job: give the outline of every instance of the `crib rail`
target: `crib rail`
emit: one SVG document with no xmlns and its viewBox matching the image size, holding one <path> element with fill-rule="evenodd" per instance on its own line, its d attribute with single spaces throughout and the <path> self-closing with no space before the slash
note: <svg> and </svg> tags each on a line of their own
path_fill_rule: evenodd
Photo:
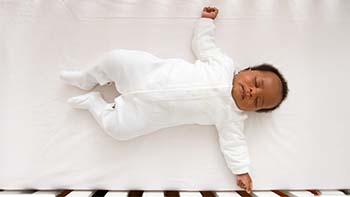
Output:
<svg viewBox="0 0 350 197">
<path fill-rule="evenodd" d="M 242 197 L 250 196 L 257 197 L 290 197 L 288 196 L 295 197 L 322 196 L 350 196 L 349 189 L 343 190 L 282 190 L 260 191 L 253 191 L 251 195 L 243 191 L 222 192 L 218 191 L 151 191 L 119 191 L 97 190 L 0 190 L 0 197 L 8 196 L 9 197 L 17 196 L 20 197 L 32 197 L 36 196 L 43 197 L 106 197 Z"/>
</svg>

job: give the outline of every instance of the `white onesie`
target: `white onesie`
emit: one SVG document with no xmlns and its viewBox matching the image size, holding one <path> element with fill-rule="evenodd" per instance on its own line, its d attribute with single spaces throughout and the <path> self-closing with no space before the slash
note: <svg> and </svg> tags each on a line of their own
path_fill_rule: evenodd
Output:
<svg viewBox="0 0 350 197">
<path fill-rule="evenodd" d="M 101 99 L 96 99 L 87 108 L 106 132 L 113 137 L 119 140 L 127 140 L 151 133 L 162 128 L 170 127 L 185 124 L 214 125 L 218 131 L 220 147 L 228 166 L 235 175 L 249 172 L 249 156 L 243 133 L 243 123 L 247 116 L 242 111 L 238 109 L 231 95 L 232 86 L 235 69 L 232 59 L 225 55 L 215 44 L 214 38 L 215 26 L 212 19 L 200 18 L 195 27 L 192 47 L 195 54 L 198 59 L 194 64 L 178 58 L 168 59 L 161 59 L 151 54 L 140 51 L 117 49 L 105 54 L 94 64 L 83 71 L 85 79 L 74 85 L 89 89 L 97 84 L 103 85 L 111 81 L 115 82 L 117 91 L 122 94 L 115 99 L 115 106 L 106 103 Z M 73 97 L 70 102 L 75 102 Z"/>
</svg>

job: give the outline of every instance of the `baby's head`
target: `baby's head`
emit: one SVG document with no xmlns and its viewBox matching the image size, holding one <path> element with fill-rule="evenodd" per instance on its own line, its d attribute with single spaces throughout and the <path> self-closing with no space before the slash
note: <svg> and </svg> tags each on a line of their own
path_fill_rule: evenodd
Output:
<svg viewBox="0 0 350 197">
<path fill-rule="evenodd" d="M 244 111 L 267 112 L 271 111 L 277 108 L 286 97 L 288 93 L 288 88 L 287 83 L 283 76 L 276 68 L 271 65 L 267 64 L 263 64 L 256 66 L 247 68 L 241 71 L 235 75 L 233 83 L 233 88 L 231 93 L 233 97 L 238 108 Z"/>
</svg>

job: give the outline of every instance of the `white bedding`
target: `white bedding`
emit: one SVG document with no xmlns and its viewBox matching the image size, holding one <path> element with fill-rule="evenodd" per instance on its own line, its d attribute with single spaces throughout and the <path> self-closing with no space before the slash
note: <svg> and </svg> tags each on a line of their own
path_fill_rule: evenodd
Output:
<svg viewBox="0 0 350 197">
<path fill-rule="evenodd" d="M 216 35 L 217 44 L 241 67 L 267 62 L 278 66 L 289 82 L 290 92 L 288 99 L 277 111 L 269 114 L 249 114 L 245 132 L 251 156 L 251 173 L 254 183 L 254 189 L 335 189 L 350 188 L 350 145 L 349 106 L 350 96 L 348 89 L 350 68 L 349 64 L 350 38 L 350 0 L 262 0 L 208 1 L 186 0 L 176 1 L 152 0 L 148 1 L 136 0 L 102 1 L 54 0 L 0 1 L 0 189 L 21 189 L 30 188 L 47 189 L 60 188 L 129 190 L 133 189 L 154 190 L 237 190 L 234 177 L 230 172 L 219 149 L 216 130 L 212 126 L 185 125 L 162 130 L 150 135 L 126 142 L 115 141 L 102 131 L 89 113 L 70 108 L 66 102 L 69 97 L 85 93 L 81 90 L 65 85 L 59 80 L 58 73 L 65 68 L 82 68 L 104 52 L 117 48 L 144 50 L 163 58 L 172 57 L 181 57 L 189 61 L 195 61 L 191 49 L 192 30 L 203 6 L 214 5 L 220 9 Z M 117 94 L 112 86 L 96 88 L 111 102 Z"/>
</svg>

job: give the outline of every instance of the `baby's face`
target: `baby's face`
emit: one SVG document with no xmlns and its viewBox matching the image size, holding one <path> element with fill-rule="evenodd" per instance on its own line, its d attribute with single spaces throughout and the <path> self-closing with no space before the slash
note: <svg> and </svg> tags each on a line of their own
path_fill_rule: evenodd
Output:
<svg viewBox="0 0 350 197">
<path fill-rule="evenodd" d="M 280 80 L 277 75 L 272 72 L 267 71 L 247 70 L 243 70 L 234 76 L 233 88 L 231 93 L 234 100 L 239 109 L 246 111 L 256 111 L 261 109 L 265 109 L 275 107 L 281 101 L 282 97 L 282 90 L 281 92 L 282 85 Z"/>
</svg>

